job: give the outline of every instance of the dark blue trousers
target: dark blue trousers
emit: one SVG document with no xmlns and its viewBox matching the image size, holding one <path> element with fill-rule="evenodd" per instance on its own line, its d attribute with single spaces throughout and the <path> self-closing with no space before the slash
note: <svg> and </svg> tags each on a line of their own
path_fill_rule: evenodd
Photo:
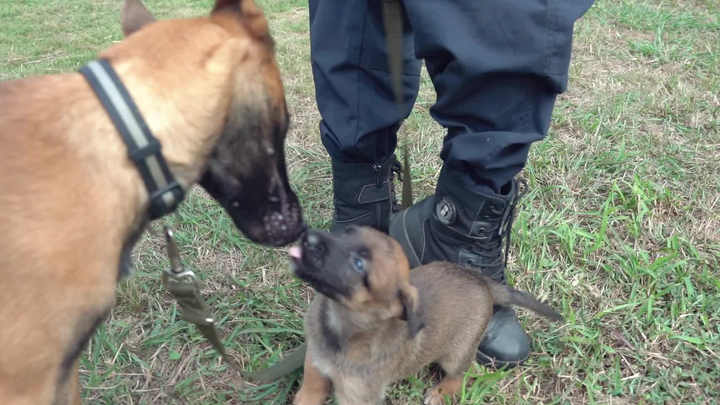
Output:
<svg viewBox="0 0 720 405">
<path fill-rule="evenodd" d="M 398 125 L 410 114 L 418 92 L 422 60 L 424 60 L 438 98 L 430 112 L 431 116 L 447 130 L 440 155 L 451 172 L 460 175 L 467 184 L 497 192 L 522 170 L 526 163 L 530 145 L 546 136 L 557 95 L 566 90 L 574 24 L 592 5 L 593 0 L 404 0 L 405 17 L 404 82 L 405 104 L 401 111 L 395 106 L 387 60 L 381 0 L 309 0 L 310 16 L 311 58 L 318 106 L 322 117 L 320 128 L 322 142 L 332 159 L 348 163 L 382 163 L 396 150 Z"/>
</svg>

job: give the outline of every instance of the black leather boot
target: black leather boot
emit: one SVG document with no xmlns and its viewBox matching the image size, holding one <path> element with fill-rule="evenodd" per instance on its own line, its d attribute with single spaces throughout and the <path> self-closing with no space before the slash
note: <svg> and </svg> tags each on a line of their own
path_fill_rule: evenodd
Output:
<svg viewBox="0 0 720 405">
<path fill-rule="evenodd" d="M 523 181 L 523 194 L 518 193 L 519 183 L 513 180 L 502 195 L 488 195 L 463 187 L 444 166 L 434 194 L 392 217 L 389 234 L 403 246 L 412 268 L 435 261 L 450 261 L 481 271 L 496 281 L 506 284 L 505 267 L 515 206 L 528 187 Z M 529 357 L 530 345 L 528 336 L 518 321 L 513 308 L 496 308 L 493 317 L 489 323 L 487 335 L 478 348 L 477 359 L 480 364 L 491 364 L 512 367 L 523 363 Z M 507 242 L 505 255 L 502 250 L 505 238 Z"/>
<path fill-rule="evenodd" d="M 349 225 L 369 226 L 388 234 L 389 220 L 391 212 L 396 205 L 394 185 L 394 174 L 400 169 L 395 155 L 382 164 L 347 164 L 332 160 L 334 203 L 333 223 L 330 228 L 331 234 L 340 232 Z"/>
</svg>

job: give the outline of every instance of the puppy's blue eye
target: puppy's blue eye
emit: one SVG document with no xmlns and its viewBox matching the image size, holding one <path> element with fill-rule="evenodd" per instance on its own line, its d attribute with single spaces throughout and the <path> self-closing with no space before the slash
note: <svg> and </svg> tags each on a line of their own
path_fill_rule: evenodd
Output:
<svg viewBox="0 0 720 405">
<path fill-rule="evenodd" d="M 364 262 L 361 258 L 355 257 L 352 261 L 354 268 L 359 272 L 364 272 Z"/>
</svg>

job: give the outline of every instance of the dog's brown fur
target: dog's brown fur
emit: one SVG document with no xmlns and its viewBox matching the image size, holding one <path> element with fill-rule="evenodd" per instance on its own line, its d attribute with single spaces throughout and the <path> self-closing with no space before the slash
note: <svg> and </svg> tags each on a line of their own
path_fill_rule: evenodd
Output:
<svg viewBox="0 0 720 405">
<path fill-rule="evenodd" d="M 419 267 L 411 271 L 407 259 L 398 243 L 387 235 L 368 227 L 349 227 L 346 234 L 335 236 L 326 232 L 310 231 L 301 243 L 302 249 L 292 252 L 294 272 L 320 292 L 311 305 L 305 319 L 307 351 L 302 385 L 294 399 L 295 405 L 319 405 L 325 402 L 333 385 L 340 405 L 376 405 L 381 403 L 388 385 L 420 370 L 427 365 L 437 362 L 447 374 L 441 382 L 426 393 L 426 404 L 442 404 L 444 394 L 452 396 L 462 387 L 463 375 L 471 365 L 493 311 L 493 305 L 519 305 L 555 321 L 563 320 L 561 316 L 551 308 L 526 294 L 495 282 L 460 266 L 438 262 Z M 355 262 L 361 258 L 363 271 L 359 271 Z"/>
<path fill-rule="evenodd" d="M 78 360 L 85 343 L 113 306 L 117 280 L 129 274 L 131 248 L 147 224 L 148 195 L 138 171 L 127 155 L 127 148 L 85 79 L 78 72 L 21 79 L 0 84 L 0 303 L 0 405 L 79 404 Z M 273 246 L 284 245 L 296 239 L 304 226 L 295 195 L 288 184 L 283 149 L 288 122 L 284 93 L 265 16 L 252 0 L 219 0 L 208 17 L 157 22 L 139 0 L 126 0 L 122 20 L 125 39 L 98 55 L 109 60 L 129 91 L 152 132 L 159 140 L 171 171 L 186 191 L 198 182 L 218 200 L 250 240 Z"/>
</svg>

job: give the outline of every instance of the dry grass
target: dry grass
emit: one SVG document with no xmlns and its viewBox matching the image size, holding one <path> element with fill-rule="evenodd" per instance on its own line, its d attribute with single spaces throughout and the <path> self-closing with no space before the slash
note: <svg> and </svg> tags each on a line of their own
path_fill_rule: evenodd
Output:
<svg viewBox="0 0 720 405">
<path fill-rule="evenodd" d="M 509 372 L 473 367 L 461 403 L 568 404 L 715 403 L 720 395 L 720 284 L 718 277 L 720 243 L 720 3 L 716 0 L 618 0 L 598 3 L 578 24 L 569 90 L 559 98 L 549 137 L 534 147 L 524 174 L 532 185 L 516 223 L 509 275 L 515 285 L 551 302 L 565 314 L 568 324 L 558 329 L 520 310 L 522 322 L 531 333 L 534 354 L 527 365 Z M 197 331 L 180 320 L 158 277 L 166 261 L 160 240 L 148 235 L 135 250 L 136 275 L 118 287 L 117 308 L 95 335 L 82 361 L 82 383 L 87 404 L 234 403 L 288 403 L 301 375 L 239 391 L 232 374 Z M 182 222 L 178 236 L 186 262 L 196 268 L 203 281 L 203 291 L 221 324 L 231 354 L 250 369 L 278 359 L 302 341 L 301 319 L 313 292 L 289 275 L 283 251 L 263 248 L 244 240 L 223 212 L 201 191 L 196 189 L 181 209 Z M 30 0 L 0 4 L 0 79 L 75 69 L 120 36 L 117 19 L 120 1 Z M 276 40 L 293 121 L 287 148 L 292 183 L 300 195 L 310 225 L 322 228 L 329 224 L 332 201 L 329 162 L 317 135 L 318 119 L 310 67 L 306 3 L 298 0 L 263 0 Z M 416 200 L 432 192 L 440 165 L 442 130 L 427 114 L 435 95 L 425 73 L 417 105 L 401 131 L 410 138 Z M 393 404 L 420 403 L 424 391 L 437 377 L 422 373 L 392 387 L 388 395 Z M 147 0 L 151 9 L 161 17 L 198 15 L 207 11 L 210 0 Z"/>
</svg>

